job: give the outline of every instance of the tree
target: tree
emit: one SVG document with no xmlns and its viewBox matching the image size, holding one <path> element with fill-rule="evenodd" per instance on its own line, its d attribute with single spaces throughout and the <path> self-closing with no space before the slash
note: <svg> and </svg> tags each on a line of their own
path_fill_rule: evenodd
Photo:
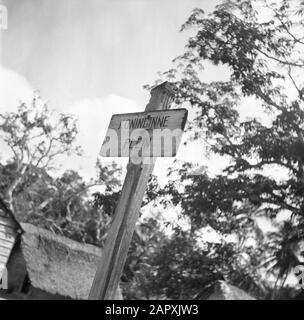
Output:
<svg viewBox="0 0 304 320">
<path fill-rule="evenodd" d="M 61 114 L 57 117 L 39 97 L 35 97 L 31 105 L 21 104 L 15 111 L 0 115 L 0 131 L 2 142 L 9 147 L 11 154 L 6 163 L 0 163 L 0 195 L 7 203 L 14 214 L 20 222 L 27 222 L 82 242 L 86 242 L 101 246 L 105 238 L 119 193 L 117 189 L 120 185 L 120 179 L 121 169 L 114 163 L 106 166 L 97 160 L 97 177 L 87 182 L 76 172 L 72 170 L 68 170 L 55 178 L 53 174 L 56 167 L 56 161 L 61 156 L 74 154 L 81 155 L 81 148 L 76 143 L 77 132 L 76 119 L 71 115 Z M 97 186 L 105 187 L 104 193 L 96 192 L 92 199 L 91 190 Z"/>
<path fill-rule="evenodd" d="M 0 114 L 0 130 L 1 138 L 8 147 L 12 153 L 11 166 L 13 173 L 7 183 L 6 187 L 3 191 L 2 195 L 12 211 L 14 212 L 13 198 L 13 194 L 17 187 L 27 178 L 36 171 L 43 169 L 47 170 L 51 168 L 55 159 L 62 154 L 80 153 L 80 149 L 75 143 L 77 133 L 76 120 L 70 115 L 60 114 L 58 118 L 54 120 L 53 116 L 47 105 L 42 103 L 39 97 L 34 97 L 31 106 L 21 103 L 16 112 L 11 112 L 4 114 Z"/>
<path fill-rule="evenodd" d="M 195 9 L 182 28 L 183 31 L 191 29 L 194 35 L 189 38 L 185 53 L 174 60 L 175 67 L 162 74 L 162 81 L 166 79 L 176 83 L 177 91 L 177 104 L 195 109 L 196 117 L 188 124 L 189 141 L 196 140 L 202 141 L 202 145 L 208 146 L 209 155 L 216 154 L 230 161 L 222 173 L 214 177 L 205 172 L 201 175 L 189 175 L 194 165 L 188 162 L 178 169 L 179 179 L 171 180 L 162 193 L 170 195 L 172 204 L 181 206 L 183 215 L 188 216 L 192 231 L 188 237 L 192 237 L 204 227 L 209 226 L 225 237 L 233 236 L 238 240 L 234 241 L 233 249 L 239 258 L 246 253 L 247 259 L 246 267 L 242 272 L 244 277 L 236 277 L 231 273 L 228 280 L 246 289 L 241 278 L 252 275 L 255 283 L 261 287 L 260 282 L 267 269 L 276 279 L 273 284 L 274 294 L 280 279 L 282 287 L 288 275 L 294 266 L 300 263 L 296 252 L 299 244 L 303 239 L 304 229 L 304 199 L 303 195 L 304 177 L 303 173 L 304 153 L 303 128 L 304 112 L 304 85 L 297 79 L 304 67 L 303 12 L 303 3 L 299 1 L 224 1 L 207 17 L 201 9 Z M 203 82 L 203 65 L 205 61 L 224 66 L 230 71 L 230 77 L 228 81 Z M 247 107 L 243 104 L 246 97 L 251 97 L 263 109 L 264 119 L 255 118 L 243 119 L 240 114 L 241 109 Z M 259 229 L 256 223 L 258 217 L 265 217 L 273 222 L 277 232 L 267 234 Z M 279 225 L 276 218 L 282 211 L 290 216 Z M 271 172 L 271 168 L 278 168 L 283 175 L 279 177 Z M 222 269 L 229 265 L 229 260 L 223 260 Z M 264 297 L 268 294 L 265 290 Z M 263 121 L 266 117 L 269 121 Z M 240 268 L 233 272 L 239 272 Z"/>
</svg>

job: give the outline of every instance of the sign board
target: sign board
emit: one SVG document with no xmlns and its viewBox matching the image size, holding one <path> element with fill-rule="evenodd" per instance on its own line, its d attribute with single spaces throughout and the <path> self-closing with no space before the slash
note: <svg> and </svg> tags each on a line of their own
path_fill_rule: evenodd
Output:
<svg viewBox="0 0 304 320">
<path fill-rule="evenodd" d="M 165 82 L 151 89 L 151 98 L 145 109 L 145 112 L 129 114 L 113 115 L 101 151 L 101 155 L 108 156 L 130 156 L 130 160 L 127 166 L 127 172 L 119 200 L 115 209 L 114 217 L 110 227 L 89 295 L 89 299 L 97 300 L 102 299 L 113 300 L 116 296 L 117 289 L 126 260 L 136 223 L 138 219 L 141 206 L 147 184 L 154 168 L 156 156 L 172 156 L 176 154 L 187 117 L 187 109 L 169 110 L 174 99 L 175 91 L 172 84 Z"/>
<path fill-rule="evenodd" d="M 173 109 L 166 110 L 113 115 L 108 128 L 105 139 L 101 148 L 100 155 L 104 157 L 130 157 L 134 156 L 143 157 L 173 157 L 176 155 L 181 139 L 187 118 L 188 111 L 185 109 Z"/>
</svg>

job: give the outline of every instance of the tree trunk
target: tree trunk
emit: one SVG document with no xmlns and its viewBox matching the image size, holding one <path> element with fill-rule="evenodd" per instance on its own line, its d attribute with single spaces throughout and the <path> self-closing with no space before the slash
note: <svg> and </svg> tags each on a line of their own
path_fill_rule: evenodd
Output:
<svg viewBox="0 0 304 320">
<path fill-rule="evenodd" d="M 13 194 L 18 185 L 20 184 L 23 178 L 23 176 L 27 168 L 26 164 L 21 167 L 21 170 L 16 173 L 16 176 L 5 192 L 4 197 L 4 199 L 6 203 L 10 210 L 14 213 L 13 196 Z"/>
</svg>

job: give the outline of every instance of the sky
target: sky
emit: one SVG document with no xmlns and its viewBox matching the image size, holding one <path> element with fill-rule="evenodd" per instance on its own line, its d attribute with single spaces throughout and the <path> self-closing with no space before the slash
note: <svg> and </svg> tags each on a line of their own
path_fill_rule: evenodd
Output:
<svg viewBox="0 0 304 320">
<path fill-rule="evenodd" d="M 143 89 L 143 85 L 154 83 L 157 78 L 157 72 L 163 72 L 172 67 L 171 60 L 183 52 L 188 35 L 180 32 L 181 25 L 185 22 L 193 9 L 197 7 L 203 8 L 207 13 L 212 11 L 218 1 L 200 0 L 90 0 L 83 1 L 69 0 L 53 1 L 49 0 L 2 0 L 8 11 L 8 29 L 0 31 L 0 111 L 15 109 L 20 100 L 27 101 L 31 99 L 33 91 L 38 91 L 43 99 L 53 108 L 60 112 L 66 112 L 74 114 L 78 117 L 79 141 L 85 152 L 83 157 L 66 159 L 62 166 L 77 170 L 89 180 L 95 173 L 95 164 L 111 114 L 143 111 L 150 98 L 150 93 Z M 204 70 L 206 81 L 218 80 L 220 74 L 221 79 L 228 73 L 210 65 Z M 192 146 L 185 151 L 181 149 L 178 156 L 185 160 L 202 159 L 196 147 Z M 163 177 L 165 169 L 172 163 L 173 159 L 159 159 L 155 171 Z"/>
</svg>

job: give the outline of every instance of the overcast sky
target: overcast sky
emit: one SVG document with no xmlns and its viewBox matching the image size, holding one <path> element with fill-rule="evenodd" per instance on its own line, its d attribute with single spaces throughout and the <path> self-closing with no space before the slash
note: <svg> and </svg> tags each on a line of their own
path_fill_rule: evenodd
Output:
<svg viewBox="0 0 304 320">
<path fill-rule="evenodd" d="M 3 33 L 2 63 L 5 67 L 14 71 L 25 77 L 33 88 L 40 90 L 43 97 L 47 98 L 56 108 L 65 108 L 73 102 L 88 98 L 105 97 L 114 94 L 133 100 L 140 104 L 146 104 L 147 94 L 142 89 L 142 85 L 155 82 L 157 72 L 167 70 L 171 65 L 171 61 L 174 57 L 182 52 L 185 42 L 186 36 L 179 32 L 181 26 L 195 7 L 202 7 L 207 11 L 212 10 L 216 1 L 204 0 L 64 0 L 57 1 L 48 0 L 6 0 L 9 16 L 9 29 Z"/>
<path fill-rule="evenodd" d="M 95 172 L 94 166 L 111 114 L 138 111 L 143 111 L 150 97 L 149 93 L 142 88 L 144 84 L 152 84 L 157 78 L 157 72 L 170 69 L 172 59 L 183 52 L 188 34 L 179 33 L 180 28 L 195 7 L 202 7 L 206 12 L 210 12 L 218 1 L 202 0 L 64 0 L 57 1 L 49 0 L 1 0 L 8 10 L 8 29 L 1 31 L 0 104 L 0 112 L 16 107 L 18 100 L 27 100 L 31 98 L 33 90 L 39 90 L 42 98 L 48 101 L 50 106 L 58 110 L 75 114 L 79 117 L 79 126 L 80 136 L 79 140 L 85 151 L 84 157 L 66 161 L 64 167 L 77 169 L 89 179 Z M 219 73 L 216 67 L 208 66 L 203 73 L 206 81 L 218 80 L 229 74 L 224 72 Z M 201 159 L 194 145 L 185 152 L 179 152 L 178 157 L 186 160 Z M 160 159 L 155 171 L 161 175 L 174 159 Z"/>
</svg>

